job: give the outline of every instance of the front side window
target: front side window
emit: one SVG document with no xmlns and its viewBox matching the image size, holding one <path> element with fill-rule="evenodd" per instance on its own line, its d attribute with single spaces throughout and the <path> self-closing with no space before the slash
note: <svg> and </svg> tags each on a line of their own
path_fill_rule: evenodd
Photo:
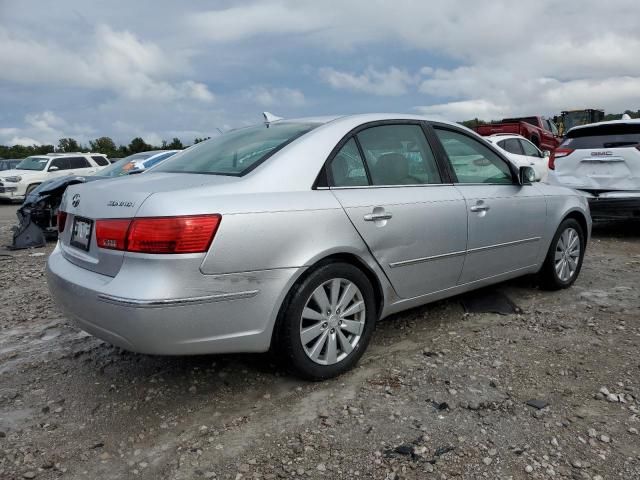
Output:
<svg viewBox="0 0 640 480">
<path fill-rule="evenodd" d="M 46 166 L 49 161 L 49 157 L 28 157 L 23 160 L 15 167 L 16 169 L 25 170 L 40 171 L 44 170 Z"/>
<path fill-rule="evenodd" d="M 533 144 L 526 140 L 520 139 L 519 141 L 521 144 L 525 155 L 527 156 L 538 157 L 542 158 L 543 156 L 539 149 L 533 145 Z"/>
<path fill-rule="evenodd" d="M 319 124 L 313 123 L 302 123 L 282 122 L 244 128 L 226 133 L 222 135 L 197 144 L 186 150 L 179 155 L 169 159 L 153 169 L 153 172 L 190 173 L 242 176 L 278 150 L 294 140 L 315 128 Z"/>
<path fill-rule="evenodd" d="M 331 162 L 329 168 L 331 174 L 332 186 L 336 187 L 363 186 L 369 185 L 363 160 L 358 149 L 355 139 L 351 138 L 340 150 L 335 156 Z"/>
<path fill-rule="evenodd" d="M 476 184 L 480 183 L 495 184 L 513 184 L 512 175 L 508 164 L 488 147 L 484 145 L 479 141 L 461 133 L 450 130 L 436 128 L 435 130 L 444 148 L 459 183 L 467 183 Z"/>
<path fill-rule="evenodd" d="M 370 173 L 373 185 L 405 185 L 436 184 L 442 182 L 433 153 L 420 125 L 384 125 L 366 129 L 357 134 L 360 143 L 365 156 L 365 160 Z"/>
</svg>

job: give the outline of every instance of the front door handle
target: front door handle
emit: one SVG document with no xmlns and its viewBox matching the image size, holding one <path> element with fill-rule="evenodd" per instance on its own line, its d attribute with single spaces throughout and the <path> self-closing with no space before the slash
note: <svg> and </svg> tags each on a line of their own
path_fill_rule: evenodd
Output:
<svg viewBox="0 0 640 480">
<path fill-rule="evenodd" d="M 371 221 L 388 220 L 392 218 L 392 214 L 389 212 L 385 212 L 383 213 L 373 213 L 365 214 L 364 216 L 364 220 L 367 221 Z"/>
<path fill-rule="evenodd" d="M 480 201 L 477 201 L 476 205 L 471 206 L 470 209 L 473 212 L 485 212 L 489 210 L 490 209 L 489 205 L 485 204 L 483 200 L 478 200 Z"/>
</svg>

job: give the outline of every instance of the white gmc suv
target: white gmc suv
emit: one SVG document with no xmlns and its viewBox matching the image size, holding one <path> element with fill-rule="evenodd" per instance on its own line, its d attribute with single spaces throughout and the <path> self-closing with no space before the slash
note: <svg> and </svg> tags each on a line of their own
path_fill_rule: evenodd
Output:
<svg viewBox="0 0 640 480">
<path fill-rule="evenodd" d="M 0 172 L 0 199 L 11 200 L 21 200 L 42 182 L 57 177 L 71 175 L 92 175 L 110 164 L 105 154 L 92 153 L 49 153 L 51 154 L 31 156 L 24 159 L 13 169 Z"/>
</svg>

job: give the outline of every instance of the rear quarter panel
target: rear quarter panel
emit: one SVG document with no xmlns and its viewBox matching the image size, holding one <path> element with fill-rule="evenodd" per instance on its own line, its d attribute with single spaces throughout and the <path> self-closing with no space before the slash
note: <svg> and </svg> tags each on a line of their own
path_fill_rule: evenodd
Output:
<svg viewBox="0 0 640 480">
<path fill-rule="evenodd" d="M 544 196 L 547 204 L 547 213 L 545 225 L 545 230 L 543 238 L 543 248 L 541 248 L 539 263 L 540 267 L 544 261 L 552 240 L 561 222 L 568 216 L 574 212 L 581 214 L 584 217 L 587 224 L 587 239 L 590 239 L 591 229 L 591 219 L 587 198 L 575 190 L 569 188 L 543 183 L 537 183 L 536 186 Z"/>
</svg>

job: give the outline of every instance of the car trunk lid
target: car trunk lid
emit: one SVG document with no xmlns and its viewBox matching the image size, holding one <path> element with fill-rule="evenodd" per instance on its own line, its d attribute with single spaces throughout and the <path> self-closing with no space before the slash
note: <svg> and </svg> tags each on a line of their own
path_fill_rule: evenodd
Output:
<svg viewBox="0 0 640 480">
<path fill-rule="evenodd" d="M 238 180 L 237 178 L 208 175 L 150 173 L 142 175 L 70 186 L 65 193 L 59 209 L 67 213 L 64 230 L 59 236 L 60 246 L 65 258 L 76 265 L 103 275 L 114 277 L 121 268 L 125 253 L 124 251 L 99 248 L 96 241 L 96 221 L 102 219 L 127 219 L 134 218 L 144 202 L 155 193 L 181 190 L 203 186 L 227 183 Z"/>
</svg>

